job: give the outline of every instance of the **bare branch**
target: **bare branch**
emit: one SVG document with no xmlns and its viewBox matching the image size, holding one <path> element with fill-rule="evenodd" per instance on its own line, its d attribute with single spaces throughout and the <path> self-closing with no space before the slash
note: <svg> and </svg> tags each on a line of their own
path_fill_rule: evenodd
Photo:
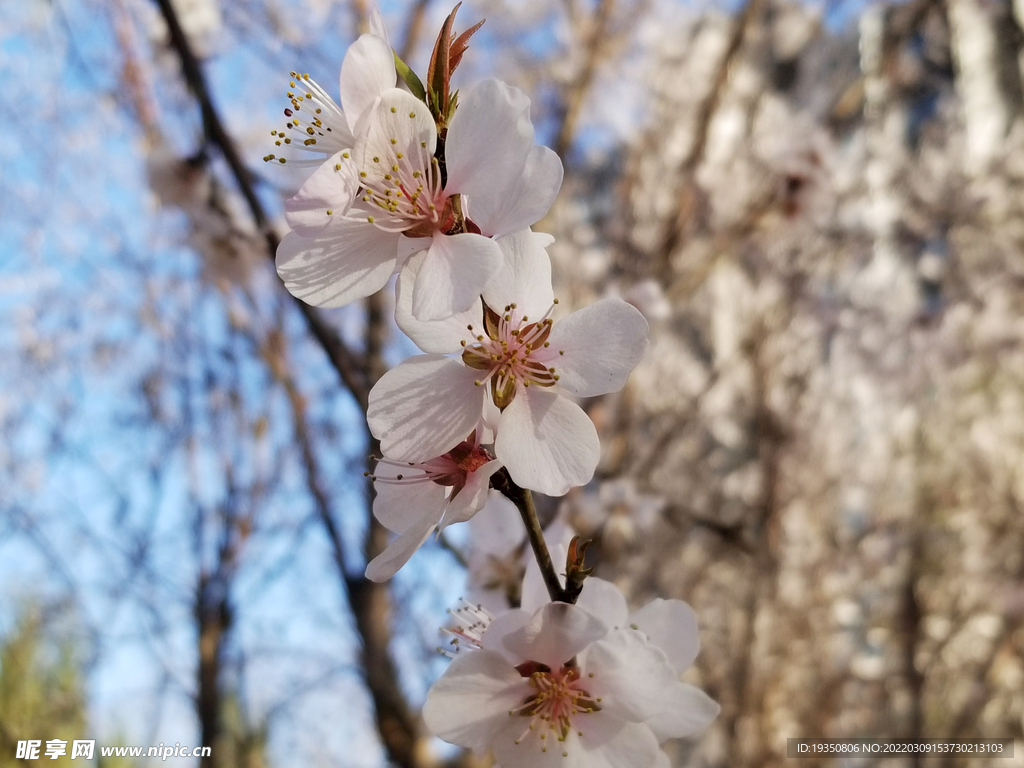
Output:
<svg viewBox="0 0 1024 768">
<path fill-rule="evenodd" d="M 278 239 L 271 226 L 267 215 L 255 192 L 255 179 L 243 162 L 234 142 L 224 127 L 214 106 L 201 65 L 190 44 L 177 16 L 171 0 L 156 0 L 169 29 L 172 46 L 180 58 L 183 76 L 200 106 L 207 146 L 214 146 L 224 157 L 257 227 L 265 238 L 269 257 L 273 260 L 278 244 Z M 360 373 L 364 369 L 357 357 L 346 346 L 339 335 L 319 314 L 317 310 L 292 296 L 293 301 L 305 319 L 313 336 L 322 348 L 344 384 L 364 409 L 366 404 L 369 388 L 365 379 Z"/>
</svg>

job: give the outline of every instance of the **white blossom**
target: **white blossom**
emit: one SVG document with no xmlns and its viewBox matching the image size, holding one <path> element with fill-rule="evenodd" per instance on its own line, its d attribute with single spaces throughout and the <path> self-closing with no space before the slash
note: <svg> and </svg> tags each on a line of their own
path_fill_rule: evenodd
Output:
<svg viewBox="0 0 1024 768">
<path fill-rule="evenodd" d="M 536 612 L 510 611 L 493 619 L 480 640 L 481 650 L 460 654 L 429 692 L 423 715 L 428 727 L 443 739 L 483 754 L 490 749 L 505 768 L 525 767 L 604 768 L 663 764 L 658 735 L 649 723 L 671 723 L 671 736 L 692 735 L 717 716 L 718 707 L 700 691 L 677 681 L 678 673 L 666 653 L 638 630 L 626 627 L 613 629 L 586 609 L 563 603 L 549 603 Z"/>
<path fill-rule="evenodd" d="M 502 466 L 479 443 L 474 434 L 469 440 L 463 441 L 444 454 L 421 463 L 407 463 L 384 459 L 378 460 L 373 477 L 376 493 L 373 505 L 374 515 L 385 527 L 399 535 L 384 551 L 370 562 L 365 570 L 367 578 L 379 582 L 389 579 L 404 565 L 435 529 L 442 530 L 448 525 L 468 520 L 487 503 L 490 476 Z"/>
<path fill-rule="evenodd" d="M 439 320 L 468 309 L 502 267 L 502 252 L 493 239 L 530 226 L 546 213 L 561 186 L 562 168 L 558 157 L 547 147 L 534 146 L 528 99 L 523 93 L 496 80 L 484 80 L 464 96 L 447 130 L 441 165 L 436 125 L 425 104 L 397 87 L 383 90 L 361 125 L 352 151 L 340 151 L 311 177 L 287 206 L 287 219 L 293 230 L 278 251 L 278 270 L 291 293 L 318 306 L 339 306 L 377 291 L 410 254 L 423 251 L 411 289 L 413 314 L 422 321 Z"/>
<path fill-rule="evenodd" d="M 524 230 L 496 240 L 505 255 L 503 267 L 468 311 L 441 322 L 423 323 L 409 309 L 406 281 L 416 279 L 423 263 L 415 256 L 399 280 L 396 318 L 401 328 L 429 354 L 411 358 L 386 374 L 371 391 L 367 418 L 372 432 L 380 439 L 386 453 L 402 460 L 417 461 L 449 449 L 477 422 L 484 407 L 498 408 L 494 452 L 519 486 L 558 496 L 591 480 L 601 452 L 594 425 L 580 407 L 563 395 L 590 397 L 620 390 L 646 348 L 647 323 L 638 310 L 618 299 L 605 299 L 554 323 L 550 317 L 554 302 L 550 285 L 550 264 L 543 246 L 550 238 Z M 461 358 L 452 359 L 439 354 L 461 350 Z"/>
</svg>

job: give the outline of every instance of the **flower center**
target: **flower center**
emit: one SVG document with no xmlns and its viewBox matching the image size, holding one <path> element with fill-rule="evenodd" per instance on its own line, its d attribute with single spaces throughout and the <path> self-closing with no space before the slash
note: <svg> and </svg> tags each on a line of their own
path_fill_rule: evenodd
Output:
<svg viewBox="0 0 1024 768">
<path fill-rule="evenodd" d="M 577 666 L 564 666 L 555 670 L 539 662 L 527 661 L 515 668 L 524 677 L 528 677 L 530 684 L 537 692 L 527 698 L 519 708 L 510 711 L 509 715 L 516 715 L 531 718 L 526 730 L 514 743 L 519 744 L 532 733 L 538 735 L 542 753 L 550 747 L 555 748 L 554 742 L 564 742 L 572 729 L 572 717 L 601 710 L 600 698 L 595 698 L 582 687 L 581 673 Z M 587 678 L 593 678 L 592 672 Z M 563 751 L 563 756 L 567 756 L 567 752 Z"/>
<path fill-rule="evenodd" d="M 380 476 L 363 473 L 374 482 L 397 485 L 410 485 L 425 482 L 433 482 L 439 485 L 453 488 L 449 498 L 454 498 L 465 486 L 469 475 L 494 458 L 487 450 L 476 445 L 475 433 L 442 456 L 420 463 L 399 462 L 385 458 L 377 458 L 377 466 L 384 465 L 395 467 L 403 471 L 392 476 Z"/>
<path fill-rule="evenodd" d="M 446 197 L 442 187 L 442 176 L 438 161 L 428 150 L 426 140 L 417 144 L 403 143 L 393 136 L 387 144 L 376 148 L 376 154 L 365 158 L 359 174 L 363 189 L 362 200 L 380 212 L 368 216 L 368 221 L 384 231 L 395 232 L 407 232 L 414 229 L 412 236 L 428 236 L 438 229 L 446 209 Z M 415 118 L 415 112 L 409 112 L 409 119 Z M 391 107 L 392 113 L 397 111 L 396 107 Z"/>
<path fill-rule="evenodd" d="M 553 322 L 550 318 L 551 309 L 538 321 L 532 322 L 518 310 L 515 304 L 510 304 L 501 315 L 485 306 L 484 334 L 476 333 L 472 324 L 467 329 L 474 334 L 474 344 L 463 343 L 462 360 L 468 367 L 485 372 L 485 376 L 475 382 L 479 387 L 489 380 L 493 402 L 503 410 L 514 398 L 518 384 L 524 387 L 535 385 L 545 387 L 553 386 L 559 378 L 554 367 L 548 364 L 562 352 L 551 348 L 548 339 Z"/>
</svg>

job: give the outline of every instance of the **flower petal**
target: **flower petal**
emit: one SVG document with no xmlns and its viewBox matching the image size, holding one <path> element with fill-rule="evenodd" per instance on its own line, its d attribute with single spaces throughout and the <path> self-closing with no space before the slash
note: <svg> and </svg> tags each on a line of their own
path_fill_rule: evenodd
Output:
<svg viewBox="0 0 1024 768">
<path fill-rule="evenodd" d="M 444 354 L 461 351 L 461 342 L 471 337 L 467 330 L 468 325 L 480 326 L 484 314 L 478 297 L 469 309 L 440 320 L 422 321 L 415 318 L 412 309 L 412 298 L 414 286 L 426 254 L 421 252 L 412 256 L 402 269 L 397 280 L 396 293 L 395 319 L 398 326 L 423 352 Z"/>
<path fill-rule="evenodd" d="M 520 659 L 541 662 L 553 668 L 559 668 L 592 643 L 605 635 L 607 630 L 603 623 L 585 611 L 573 605 L 559 602 L 547 604 L 535 614 L 528 624 L 506 635 L 502 641 L 506 649 Z"/>
<path fill-rule="evenodd" d="M 398 261 L 399 265 L 403 265 L 413 255 L 428 248 L 432 242 L 431 238 L 418 237 L 412 238 L 406 237 L 403 233 L 399 238 L 398 247 Z"/>
<path fill-rule="evenodd" d="M 503 642 L 505 637 L 529 624 L 533 617 L 532 613 L 519 609 L 512 609 L 498 614 L 491 622 L 481 638 L 481 647 L 487 649 L 499 652 L 514 665 L 521 663 L 522 659 L 506 649 Z"/>
<path fill-rule="evenodd" d="M 531 148 L 521 173 L 510 177 L 499 178 L 491 187 L 477 191 L 469 196 L 467 208 L 469 216 L 485 236 L 501 236 L 535 224 L 546 215 L 558 194 L 563 176 L 562 164 L 556 153 L 548 147 L 536 145 Z"/>
<path fill-rule="evenodd" d="M 576 604 L 603 622 L 609 630 L 626 627 L 629 619 L 628 605 L 625 598 L 617 587 L 612 583 L 597 577 L 589 577 L 584 582 L 582 591 Z"/>
<path fill-rule="evenodd" d="M 443 675 L 430 689 L 423 710 L 423 718 L 429 730 L 448 742 L 472 749 L 480 756 L 490 747 L 493 736 L 509 723 L 509 710 L 518 706 L 531 689 L 526 681 L 502 655 L 494 651 L 483 649 L 457 656 Z"/>
<path fill-rule="evenodd" d="M 372 581 L 381 582 L 390 579 L 411 557 L 430 536 L 438 521 L 437 515 L 425 514 L 421 509 L 421 513 L 412 525 L 388 545 L 384 552 L 373 559 L 367 566 L 365 576 Z"/>
<path fill-rule="evenodd" d="M 680 674 L 690 667 L 698 654 L 700 646 L 697 618 L 692 608 L 685 601 L 657 598 L 631 615 L 629 621 L 633 627 L 646 635 L 649 641 L 664 651 L 676 670 Z"/>
<path fill-rule="evenodd" d="M 624 385 L 630 373 L 646 351 L 648 325 L 642 314 L 634 307 L 617 298 L 607 298 L 575 312 L 554 325 L 549 338 L 551 348 L 562 350 L 565 354 L 555 359 L 560 386 L 579 397 L 589 397 L 617 391 Z"/>
<path fill-rule="evenodd" d="M 387 41 L 374 34 L 363 34 L 349 48 L 343 60 L 340 75 L 340 94 L 342 106 L 350 129 L 354 137 L 358 138 L 362 130 L 361 120 L 384 90 L 395 88 L 397 78 L 393 53 Z"/>
<path fill-rule="evenodd" d="M 528 229 L 523 229 L 495 240 L 502 252 L 503 260 L 501 269 L 488 283 L 482 294 L 485 303 L 499 313 L 508 305 L 515 303 L 528 318 L 539 320 L 552 307 L 554 296 L 551 284 L 551 263 L 543 244 L 550 239 L 547 235 L 535 233 Z"/>
<path fill-rule="evenodd" d="M 304 237 L 315 237 L 333 223 L 341 219 L 350 209 L 358 191 L 359 186 L 357 170 L 353 162 L 343 157 L 347 150 L 335 154 L 319 166 L 303 184 L 296 194 L 285 202 L 286 221 L 294 232 Z"/>
<path fill-rule="evenodd" d="M 508 556 L 522 543 L 525 537 L 525 531 L 517 510 L 513 503 L 498 492 L 490 493 L 486 506 L 470 521 L 470 535 L 471 549 L 474 554 Z"/>
<path fill-rule="evenodd" d="M 653 731 L 659 742 L 672 738 L 681 738 L 695 735 L 703 731 L 720 713 L 720 705 L 698 688 L 684 683 L 679 683 L 667 686 L 662 711 L 645 721 L 645 725 Z"/>
<path fill-rule="evenodd" d="M 370 34 L 381 38 L 390 47 L 389 36 L 382 15 L 378 6 L 375 3 L 369 14 L 369 24 Z"/>
<path fill-rule="evenodd" d="M 612 717 L 599 718 L 605 712 L 596 712 L 597 717 L 579 717 L 584 736 L 579 737 L 582 755 L 579 764 L 580 768 L 632 768 L 636 766 L 646 766 L 657 768 L 659 749 L 657 740 L 651 730 L 644 725 L 619 722 L 613 738 L 607 738 L 605 732 Z"/>
<path fill-rule="evenodd" d="M 374 293 L 386 284 L 396 266 L 397 235 L 379 230 L 364 220 L 345 217 L 334 224 L 318 238 L 304 238 L 294 233 L 287 233 L 279 245 L 276 257 L 277 271 L 290 293 L 310 304 L 322 307 L 339 307 Z"/>
<path fill-rule="evenodd" d="M 585 485 L 592 478 L 600 457 L 600 445 L 596 430 L 590 419 L 577 405 L 547 389 L 536 387 L 520 388 L 511 404 L 502 413 L 494 447 L 496 457 L 503 462 L 515 482 L 523 487 L 553 496 L 563 496 L 571 487 Z"/>
<path fill-rule="evenodd" d="M 485 195 L 496 187 L 504 189 L 512 185 L 521 174 L 533 144 L 534 130 L 529 118 L 530 100 L 523 92 L 494 79 L 489 79 L 481 82 L 460 98 L 460 104 L 449 126 L 445 144 L 447 176 L 446 190 L 450 193 L 461 193 L 471 195 Z"/>
<path fill-rule="evenodd" d="M 469 474 L 466 484 L 453 498 L 449 496 L 449 502 L 441 525 L 440 530 L 453 523 L 465 522 L 472 518 L 486 503 L 491 476 L 500 469 L 502 465 L 499 461 L 493 460 L 488 462 Z"/>
<path fill-rule="evenodd" d="M 582 671 L 594 677 L 588 681 L 590 693 L 601 697 L 603 710 L 631 722 L 643 722 L 667 710 L 677 711 L 672 708 L 678 703 L 675 688 L 684 684 L 677 682 L 677 673 L 661 650 L 646 641 L 642 633 L 629 629 L 620 629 L 608 633 L 603 639 L 587 648 L 579 660 Z M 681 716 L 686 713 L 675 712 Z"/>
<path fill-rule="evenodd" d="M 400 534 L 412 527 L 425 514 L 433 518 L 435 524 L 441 519 L 446 501 L 445 487 L 431 481 L 398 483 L 393 481 L 399 475 L 408 478 L 423 477 L 423 471 L 415 466 L 402 467 L 393 463 L 378 462 L 374 470 L 374 489 L 376 494 L 373 503 L 373 512 L 378 521 L 389 530 Z"/>
<path fill-rule="evenodd" d="M 412 294 L 412 313 L 416 319 L 426 321 L 440 320 L 465 311 L 472 307 L 488 283 L 502 267 L 502 251 L 494 241 L 476 234 L 462 233 L 450 236 L 436 235 L 420 264 Z"/>
<path fill-rule="evenodd" d="M 451 359 L 436 355 L 421 355 L 409 359 L 386 373 L 370 391 L 367 418 L 371 433 L 380 440 L 383 454 L 399 461 L 420 462 L 443 455 L 464 439 L 477 425 L 482 414 L 485 388 L 474 384 L 476 372 Z"/>
</svg>

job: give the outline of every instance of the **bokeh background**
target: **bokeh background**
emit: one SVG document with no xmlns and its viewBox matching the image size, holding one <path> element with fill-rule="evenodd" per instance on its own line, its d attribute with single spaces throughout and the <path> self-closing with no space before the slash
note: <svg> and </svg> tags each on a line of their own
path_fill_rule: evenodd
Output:
<svg viewBox="0 0 1024 768">
<path fill-rule="evenodd" d="M 586 404 L 603 437 L 603 458 L 594 483 L 540 508 L 595 541 L 591 560 L 638 605 L 655 596 L 686 598 L 699 614 L 704 649 L 688 677 L 722 703 L 722 715 L 701 739 L 668 745 L 674 766 L 782 766 L 788 736 L 995 737 L 1024 737 L 1024 1 L 906 0 L 901 3 L 659 0 L 470 0 L 459 12 L 457 29 L 486 18 L 454 80 L 460 88 L 493 74 L 528 92 L 539 139 L 561 153 L 567 174 L 559 200 L 539 229 L 551 232 L 556 293 L 568 309 L 614 294 L 638 305 L 651 323 L 651 348 L 624 391 Z M 428 685 L 445 667 L 438 627 L 471 583 L 505 592 L 520 568 L 514 526 L 505 546 L 455 527 L 382 588 L 360 578 L 387 533 L 368 522 L 366 391 L 379 374 L 415 350 L 392 325 L 390 294 L 324 313 L 292 300 L 273 273 L 272 250 L 284 229 L 280 205 L 304 173 L 262 162 L 284 120 L 290 70 L 306 71 L 334 94 L 342 54 L 368 20 L 368 0 L 11 0 L 0 5 L 0 622 L 0 766 L 14 766 L 17 740 L 96 738 L 97 745 L 204 744 L 214 747 L 203 768 L 319 766 L 428 768 L 485 765 L 428 737 L 417 715 Z M 393 45 L 421 75 L 448 5 L 381 0 Z M 152 760 L 103 758 L 102 765 L 139 766 Z M 982 765 L 951 756 L 929 765 Z"/>
</svg>

